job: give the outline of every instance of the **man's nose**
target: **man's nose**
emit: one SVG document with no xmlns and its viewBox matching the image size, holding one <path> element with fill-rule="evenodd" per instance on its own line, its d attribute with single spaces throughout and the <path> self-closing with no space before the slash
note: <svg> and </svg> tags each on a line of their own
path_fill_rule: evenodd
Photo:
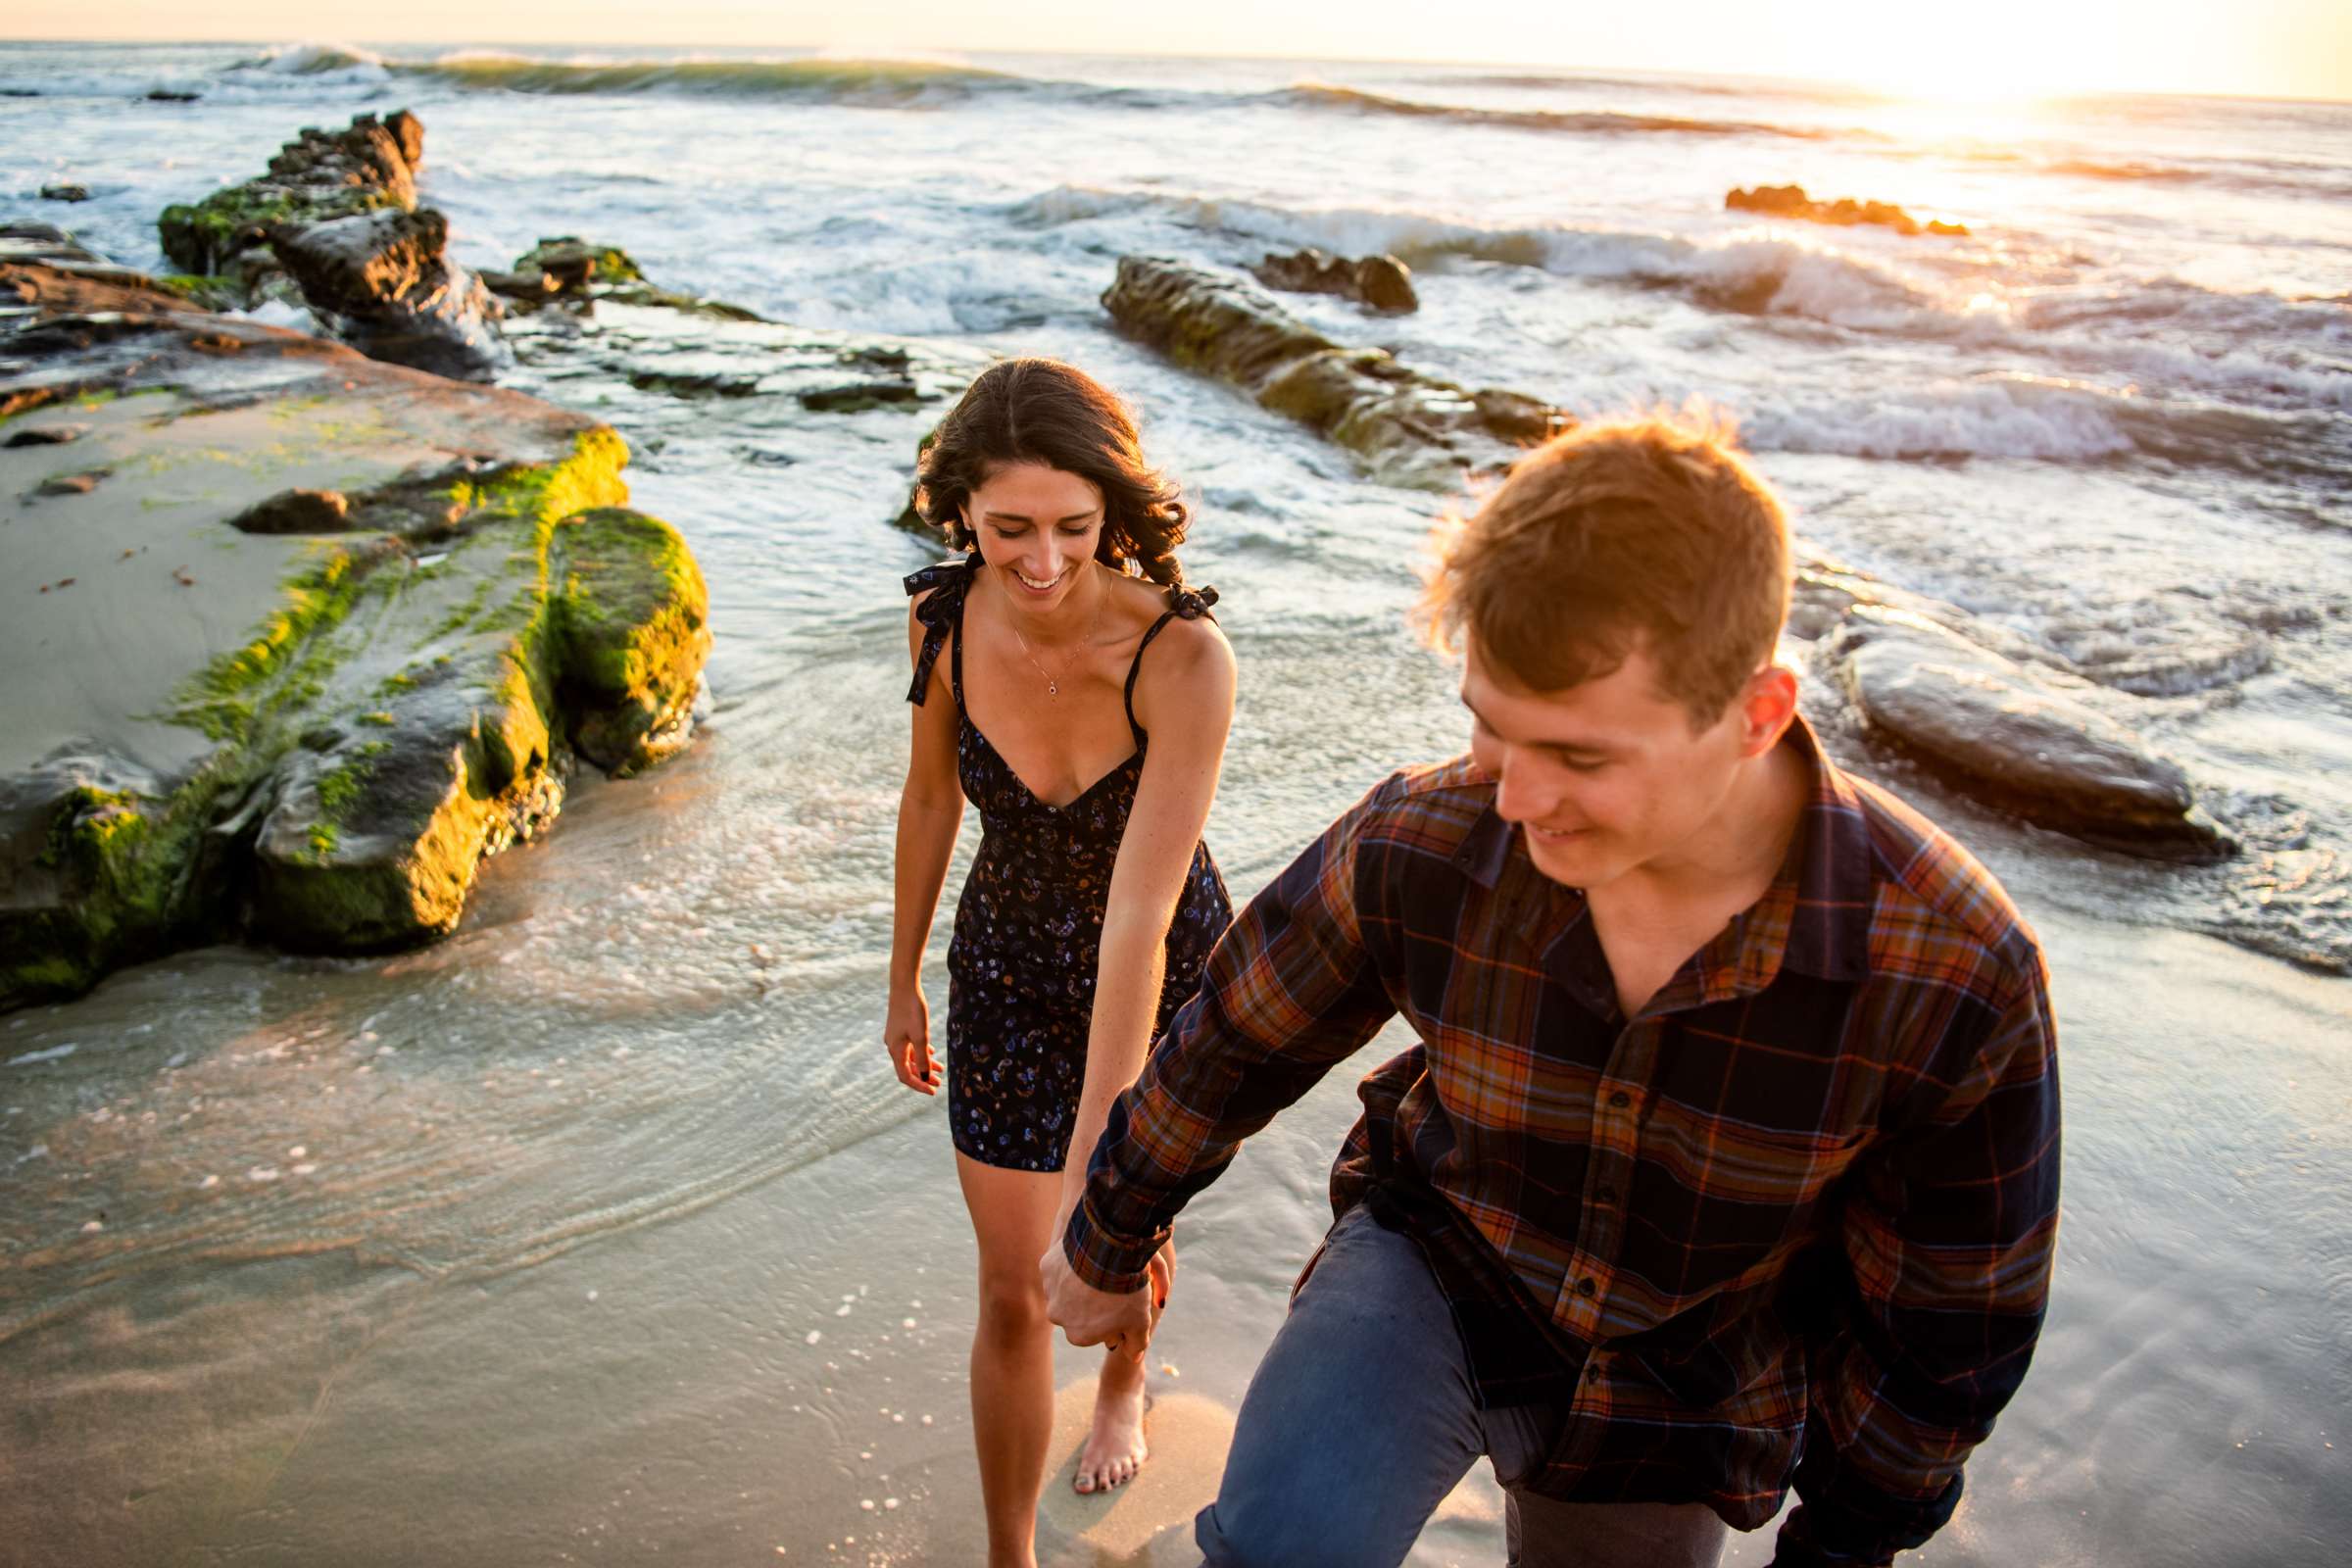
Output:
<svg viewBox="0 0 2352 1568">
<path fill-rule="evenodd" d="M 1494 806 L 1498 814 L 1508 821 L 1519 822 L 1542 819 L 1549 814 L 1557 804 L 1558 792 L 1544 785 L 1530 761 L 1514 750 L 1506 750 L 1500 762 Z"/>
</svg>

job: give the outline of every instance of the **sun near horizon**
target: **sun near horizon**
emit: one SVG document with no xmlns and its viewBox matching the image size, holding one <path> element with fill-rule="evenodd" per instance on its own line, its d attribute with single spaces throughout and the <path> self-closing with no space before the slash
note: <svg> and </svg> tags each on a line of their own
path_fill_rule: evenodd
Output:
<svg viewBox="0 0 2352 1568">
<path fill-rule="evenodd" d="M 21 0 L 5 28 L 13 41 L 348 43 L 373 46 L 815 49 L 879 58 L 937 51 L 1486 64 L 1574 72 L 1637 71 L 1842 83 L 1905 99 L 2000 105 L 2052 96 L 2153 92 L 2352 102 L 2352 8 L 2329 0 L 2249 0 L 2225 22 L 2200 0 L 1979 0 L 1966 8 L 1889 8 L 1870 0 L 1799 0 L 1767 9 L 1740 0 L 1683 0 L 1669 14 L 1628 4 L 1571 14 L 1495 0 L 1456 0 L 1442 8 L 1394 0 L 1363 0 L 1341 16 L 1325 5 L 1211 0 L 1123 16 L 1080 0 L 1028 0 L 982 10 L 945 0 L 903 0 L 886 14 L 851 14 L 807 0 L 683 0 L 653 13 L 619 0 L 526 0 L 489 12 L 461 0 L 419 0 L 393 13 L 328 15 L 296 0 L 226 0 L 200 13 L 151 0 L 130 0 L 97 11 L 63 0 Z"/>
</svg>

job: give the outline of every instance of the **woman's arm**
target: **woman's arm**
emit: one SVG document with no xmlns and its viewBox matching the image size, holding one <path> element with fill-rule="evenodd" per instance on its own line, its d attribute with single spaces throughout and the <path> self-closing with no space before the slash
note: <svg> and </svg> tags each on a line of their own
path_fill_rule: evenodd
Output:
<svg viewBox="0 0 2352 1568">
<path fill-rule="evenodd" d="M 912 744 L 897 823 L 894 887 L 894 919 L 885 1041 L 895 1070 L 903 1084 L 925 1094 L 935 1093 L 939 1073 L 929 1043 L 927 1004 L 921 989 L 921 963 L 962 816 L 963 801 L 956 769 L 957 710 L 942 659 L 933 664 L 924 704 L 912 706 Z M 910 657 L 918 657 L 925 629 L 913 614 L 921 599 L 910 602 L 908 628 Z"/>
<path fill-rule="evenodd" d="M 1152 666 L 1137 686 L 1137 714 L 1152 740 L 1108 890 L 1081 1101 L 1063 1175 L 1060 1213 L 1065 1217 L 1085 1186 L 1087 1165 L 1114 1100 L 1136 1079 L 1149 1049 L 1163 978 L 1166 936 L 1214 797 L 1232 714 L 1236 672 L 1230 646 L 1212 620 L 1174 620 L 1152 647 Z"/>
</svg>

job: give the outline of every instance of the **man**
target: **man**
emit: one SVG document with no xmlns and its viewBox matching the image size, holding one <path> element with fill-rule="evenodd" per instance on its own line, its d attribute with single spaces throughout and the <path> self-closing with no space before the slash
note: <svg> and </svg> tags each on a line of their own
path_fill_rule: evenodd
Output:
<svg viewBox="0 0 2352 1568">
<path fill-rule="evenodd" d="M 1219 1495 L 1195 1528 L 1210 1565 L 1393 1565 L 1480 1453 L 1505 1486 L 1513 1564 L 1714 1564 L 1727 1535 L 1770 1522 L 1792 1482 L 1800 1501 L 1778 1537 L 1778 1564 L 1883 1564 L 1943 1524 L 1960 1495 L 1962 1464 L 2023 1377 L 2043 1315 L 2057 1211 L 2058 1100 L 2052 1028 L 2038 945 L 1988 872 L 1901 802 L 1837 769 L 1795 713 L 1795 675 L 1772 662 L 1790 575 L 1784 511 L 1746 465 L 1706 433 L 1654 422 L 1580 429 L 1531 454 L 1446 547 L 1426 607 L 1438 644 L 1463 647 L 1470 756 L 1395 774 L 1338 821 L 1251 904 L 1212 956 L 1206 981 L 1114 1108 L 1061 1247 L 1042 1260 L 1052 1314 L 1078 1345 L 1150 1334 L 1147 1265 L 1183 1203 L 1221 1173 L 1239 1144 L 1400 1011 L 1419 1043 L 1370 1075 L 1332 1181 L 1336 1219 L 1245 1399 Z"/>
</svg>

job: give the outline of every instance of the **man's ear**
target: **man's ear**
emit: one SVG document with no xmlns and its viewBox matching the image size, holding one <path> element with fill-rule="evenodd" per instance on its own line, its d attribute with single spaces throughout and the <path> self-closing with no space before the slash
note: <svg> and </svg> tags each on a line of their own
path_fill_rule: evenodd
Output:
<svg viewBox="0 0 2352 1568">
<path fill-rule="evenodd" d="M 1775 662 L 1758 669 L 1745 683 L 1739 701 L 1741 723 L 1741 756 L 1754 758 L 1765 754 L 1778 744 L 1796 715 L 1798 684 L 1797 673 L 1786 666 Z"/>
</svg>

